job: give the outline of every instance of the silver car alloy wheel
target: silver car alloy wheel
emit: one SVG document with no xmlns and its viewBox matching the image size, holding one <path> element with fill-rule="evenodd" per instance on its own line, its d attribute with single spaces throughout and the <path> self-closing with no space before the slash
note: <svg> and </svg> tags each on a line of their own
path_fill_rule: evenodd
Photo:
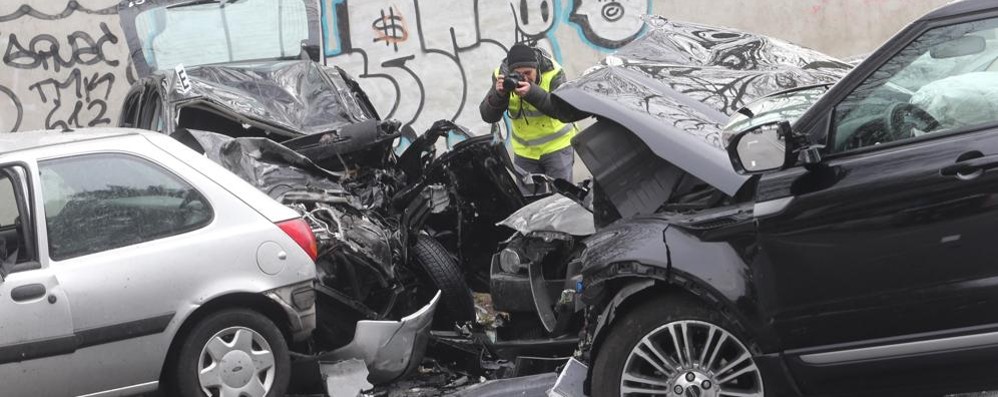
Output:
<svg viewBox="0 0 998 397">
<path fill-rule="evenodd" d="M 620 395 L 651 395 L 697 397 L 751 397 L 764 395 L 762 377 L 750 353 L 742 342 L 721 327 L 702 321 L 685 320 L 668 323 L 645 335 L 632 349 L 625 364 L 621 378 Z"/>
<path fill-rule="evenodd" d="M 207 397 L 265 397 L 273 385 L 276 374 L 274 354 L 270 346 L 261 334 L 251 329 L 243 327 L 230 327 L 220 331 L 210 338 L 202 349 L 199 358 L 198 375 L 201 388 Z"/>
</svg>

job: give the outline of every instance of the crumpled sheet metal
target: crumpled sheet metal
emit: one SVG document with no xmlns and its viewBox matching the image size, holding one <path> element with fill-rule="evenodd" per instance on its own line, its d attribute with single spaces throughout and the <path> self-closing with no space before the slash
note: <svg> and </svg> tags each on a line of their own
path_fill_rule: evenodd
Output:
<svg viewBox="0 0 998 397">
<path fill-rule="evenodd" d="M 397 321 L 378 321 L 364 320 L 357 323 L 354 339 L 347 345 L 323 356 L 323 360 L 336 360 L 357 359 L 364 360 L 370 373 L 368 380 L 375 384 L 384 384 L 400 378 L 416 368 L 422 360 L 429 337 L 429 333 L 435 311 L 441 296 L 439 290 L 429 303 L 418 311 Z"/>
<path fill-rule="evenodd" d="M 608 118 L 637 134 L 655 154 L 733 196 L 747 178 L 734 173 L 724 149 L 722 130 L 730 115 L 747 104 L 766 95 L 797 87 L 838 82 L 852 67 L 831 57 L 772 38 L 728 29 L 670 21 L 660 17 L 648 17 L 647 24 L 652 27 L 645 36 L 634 41 L 589 70 L 581 77 L 565 84 L 554 93 L 557 98 L 582 112 Z"/>
<path fill-rule="evenodd" d="M 304 135 L 326 132 L 371 119 L 335 67 L 327 68 L 314 62 L 296 60 L 283 62 L 252 64 L 206 66 L 187 68 L 191 89 L 186 92 L 179 91 L 175 73 L 166 73 L 166 81 L 170 88 L 168 101 L 172 103 L 193 100 L 202 100 L 240 115 Z"/>
<path fill-rule="evenodd" d="M 568 362 L 559 374 L 554 386 L 546 393 L 548 397 L 585 397 L 584 384 L 589 371 L 587 365 L 573 357 Z"/>
<path fill-rule="evenodd" d="M 595 233 L 595 226 L 593 214 L 577 202 L 560 194 L 555 194 L 532 203 L 518 210 L 498 224 L 515 230 L 525 235 L 537 231 L 554 231 L 582 237 L 591 235 Z"/>
<path fill-rule="evenodd" d="M 363 391 L 372 389 L 374 386 L 367 381 L 369 373 L 364 362 L 356 359 L 352 359 L 333 363 L 320 363 L 320 371 L 325 381 L 326 394 L 330 397 L 356 397 L 362 394 Z"/>
<path fill-rule="evenodd" d="M 320 168 L 303 156 L 280 144 L 265 138 L 235 138 L 211 132 L 195 130 L 175 133 L 174 138 L 200 152 L 273 198 L 279 200 L 288 192 L 305 190 L 343 193 L 347 197 L 342 186 L 335 181 L 340 180 L 340 175 Z"/>
<path fill-rule="evenodd" d="M 850 65 L 815 51 L 772 38 L 734 30 L 665 20 L 654 16 L 647 21 L 653 28 L 643 37 L 624 47 L 587 72 L 584 76 L 565 85 L 566 89 L 577 88 L 593 95 L 605 97 L 635 112 L 653 117 L 684 132 L 695 135 L 717 149 L 724 149 L 719 133 L 727 117 L 750 102 L 769 94 L 798 87 L 836 82 L 852 69 Z"/>
</svg>

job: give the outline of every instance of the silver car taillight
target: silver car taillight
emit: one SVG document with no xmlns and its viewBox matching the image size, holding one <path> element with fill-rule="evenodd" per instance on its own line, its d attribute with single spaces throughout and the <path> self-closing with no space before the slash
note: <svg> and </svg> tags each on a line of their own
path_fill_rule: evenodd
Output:
<svg viewBox="0 0 998 397">
<path fill-rule="evenodd" d="M 318 251 L 317 240 L 308 223 L 302 218 L 295 219 L 277 223 L 277 226 L 296 242 L 309 256 L 313 261 L 317 259 Z"/>
</svg>

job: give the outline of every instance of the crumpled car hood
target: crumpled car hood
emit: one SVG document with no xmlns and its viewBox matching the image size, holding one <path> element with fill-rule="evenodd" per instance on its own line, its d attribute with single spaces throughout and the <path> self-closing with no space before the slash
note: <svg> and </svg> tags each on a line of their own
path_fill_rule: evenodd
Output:
<svg viewBox="0 0 998 397">
<path fill-rule="evenodd" d="M 262 63 L 201 66 L 187 69 L 191 87 L 187 92 L 180 90 L 175 73 L 166 73 L 166 82 L 170 88 L 167 101 L 174 103 L 198 100 L 209 103 L 216 107 L 292 133 L 289 137 L 327 132 L 370 119 L 361 104 L 353 94 L 349 85 L 334 68 L 327 68 L 310 61 L 283 61 Z"/>
<path fill-rule="evenodd" d="M 185 130 L 174 133 L 173 138 L 203 154 L 279 202 L 286 193 L 297 191 L 333 192 L 348 196 L 342 186 L 338 182 L 340 175 L 320 168 L 303 156 L 280 144 L 265 138 L 234 138 L 212 132 L 193 130 Z"/>
<path fill-rule="evenodd" d="M 734 30 L 666 20 L 660 17 L 650 17 L 647 21 L 652 28 L 644 37 L 634 41 L 589 70 L 580 78 L 564 85 L 554 93 L 559 101 L 576 109 L 623 125 L 649 147 L 654 154 L 729 195 L 735 195 L 749 177 L 735 173 L 724 150 L 722 129 L 731 114 L 750 102 L 769 94 L 801 86 L 838 82 L 852 67 L 829 56 L 775 39 Z M 595 176 L 602 173 L 599 167 L 614 166 L 610 163 L 592 164 L 586 163 Z"/>
</svg>

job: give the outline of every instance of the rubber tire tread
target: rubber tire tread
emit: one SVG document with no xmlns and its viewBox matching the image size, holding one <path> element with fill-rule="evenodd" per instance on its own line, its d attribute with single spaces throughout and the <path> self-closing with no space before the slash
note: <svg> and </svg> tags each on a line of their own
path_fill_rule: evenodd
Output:
<svg viewBox="0 0 998 397">
<path fill-rule="evenodd" d="M 208 315 L 203 318 L 191 329 L 183 343 L 175 363 L 173 375 L 176 385 L 171 385 L 170 390 L 175 390 L 182 396 L 203 396 L 197 374 L 199 370 L 199 357 L 202 349 L 207 341 L 218 332 L 226 328 L 238 326 L 251 329 L 260 334 L 265 338 L 274 354 L 276 370 L 275 380 L 271 390 L 267 393 L 267 397 L 283 397 L 286 393 L 289 384 L 291 371 L 289 350 L 284 336 L 275 324 L 267 317 L 257 312 L 246 309 L 226 309 Z"/>
<path fill-rule="evenodd" d="M 420 234 L 410 252 L 413 260 L 426 274 L 435 287 L 441 291 L 441 307 L 435 312 L 434 324 L 450 328 L 455 323 L 461 323 L 475 320 L 475 310 L 474 301 L 469 287 L 459 266 L 446 249 L 435 238 Z"/>
<path fill-rule="evenodd" d="M 591 386 L 592 396 L 620 396 L 619 388 L 623 369 L 629 353 L 637 343 L 649 333 L 670 322 L 685 320 L 695 320 L 707 322 L 720 326 L 737 338 L 751 350 L 751 340 L 744 337 L 727 317 L 723 316 L 718 310 L 710 310 L 704 304 L 693 298 L 682 294 L 671 294 L 657 297 L 641 304 L 614 321 L 606 338 L 600 346 L 592 371 L 594 375 Z M 764 378 L 763 385 L 767 384 Z"/>
</svg>

